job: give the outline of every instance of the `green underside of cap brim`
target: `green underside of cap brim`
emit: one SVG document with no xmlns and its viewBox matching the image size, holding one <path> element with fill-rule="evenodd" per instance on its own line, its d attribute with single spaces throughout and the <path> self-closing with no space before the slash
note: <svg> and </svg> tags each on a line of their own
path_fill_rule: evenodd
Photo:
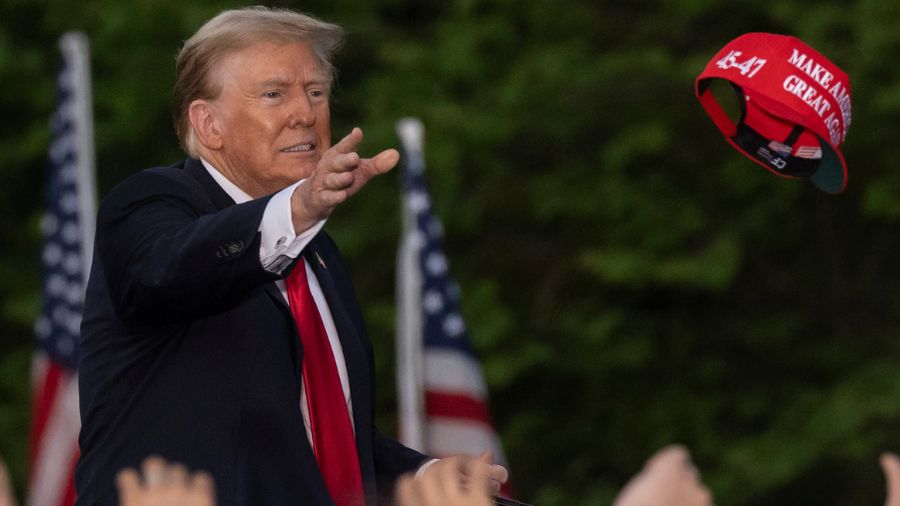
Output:
<svg viewBox="0 0 900 506">
<path fill-rule="evenodd" d="M 828 193 L 835 194 L 840 193 L 844 186 L 844 171 L 842 163 L 839 157 L 830 146 L 825 142 L 821 142 L 822 158 L 818 169 L 810 178 L 813 184 L 820 189 Z"/>
</svg>

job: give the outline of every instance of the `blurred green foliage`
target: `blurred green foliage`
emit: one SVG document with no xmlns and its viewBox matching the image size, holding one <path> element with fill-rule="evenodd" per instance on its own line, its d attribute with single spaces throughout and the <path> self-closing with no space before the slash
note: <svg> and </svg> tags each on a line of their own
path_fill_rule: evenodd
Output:
<svg viewBox="0 0 900 506">
<path fill-rule="evenodd" d="M 397 144 L 392 126 L 399 117 L 417 115 L 427 126 L 426 157 L 435 207 L 445 223 L 452 269 L 463 289 L 464 313 L 491 386 L 492 406 L 520 496 L 541 506 L 606 503 L 651 452 L 672 441 L 688 444 L 720 505 L 785 504 L 878 504 L 885 493 L 876 462 L 881 450 L 900 448 L 900 226 L 900 80 L 900 4 L 892 0 L 755 2 L 643 0 L 631 2 L 521 0 L 274 1 L 344 25 L 350 34 L 337 62 L 340 74 L 333 106 L 334 136 L 360 125 L 366 133 L 365 152 Z M 19 490 L 24 484 L 31 326 L 39 307 L 38 217 L 57 62 L 56 38 L 69 29 L 85 30 L 91 38 L 100 195 L 135 170 L 180 159 L 169 116 L 174 55 L 180 43 L 205 20 L 236 1 L 0 0 L 0 156 L 0 237 L 0 453 L 9 461 Z M 844 152 L 850 167 L 849 189 L 839 197 L 823 195 L 806 182 L 777 179 L 730 149 L 693 97 L 693 80 L 713 54 L 729 40 L 750 30 L 794 34 L 827 55 L 852 76 L 854 119 Z M 399 231 L 399 182 L 393 174 L 381 178 L 335 213 L 328 226 L 348 258 L 378 352 L 381 426 L 395 426 L 393 383 L 393 263 Z"/>
</svg>

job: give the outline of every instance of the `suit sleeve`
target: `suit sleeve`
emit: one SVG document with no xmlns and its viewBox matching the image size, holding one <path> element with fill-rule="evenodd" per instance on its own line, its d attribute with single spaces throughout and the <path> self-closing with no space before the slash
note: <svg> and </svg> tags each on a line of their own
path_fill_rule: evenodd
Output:
<svg viewBox="0 0 900 506">
<path fill-rule="evenodd" d="M 377 428 L 373 428 L 373 451 L 375 458 L 376 477 L 379 490 L 392 489 L 394 483 L 399 476 L 403 474 L 417 471 L 420 466 L 431 458 L 403 445 L 399 442 L 380 433 Z"/>
<path fill-rule="evenodd" d="M 266 207 L 260 228 L 261 238 L 261 244 L 259 252 L 261 262 L 265 270 L 277 274 L 283 274 L 288 267 L 294 264 L 296 259 L 305 247 L 323 228 L 326 220 L 320 220 L 310 228 L 296 235 L 292 220 L 291 198 L 296 188 L 306 180 L 302 180 L 272 195 Z"/>
<path fill-rule="evenodd" d="M 262 268 L 259 255 L 259 227 L 268 199 L 263 198 L 217 211 L 198 183 L 182 172 L 151 169 L 137 174 L 116 187 L 104 201 L 98 213 L 96 244 L 106 275 L 111 301 L 119 317 L 125 320 L 162 322 L 183 320 L 215 312 L 235 304 L 251 290 L 278 277 Z"/>
</svg>

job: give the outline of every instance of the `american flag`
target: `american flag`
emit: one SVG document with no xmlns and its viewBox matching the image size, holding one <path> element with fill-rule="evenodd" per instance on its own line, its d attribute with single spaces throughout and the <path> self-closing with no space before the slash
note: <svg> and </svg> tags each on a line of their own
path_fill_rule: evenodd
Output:
<svg viewBox="0 0 900 506">
<path fill-rule="evenodd" d="M 404 232 L 398 257 L 398 381 L 401 439 L 407 445 L 437 457 L 459 454 L 478 455 L 487 450 L 493 451 L 495 462 L 506 465 L 502 447 L 489 413 L 487 387 L 479 362 L 471 345 L 459 305 L 460 289 L 450 276 L 447 259 L 442 248 L 443 228 L 439 219 L 433 215 L 424 177 L 423 141 L 424 129 L 417 119 L 405 119 L 398 123 L 397 130 L 404 149 L 403 179 L 404 193 Z"/>
<path fill-rule="evenodd" d="M 29 488 L 27 502 L 29 506 L 62 506 L 75 504 L 73 470 L 79 454 L 77 440 L 80 424 L 77 376 L 79 341 L 85 286 L 91 258 L 94 212 L 93 150 L 87 39 L 81 33 L 68 33 L 61 38 L 62 64 L 58 79 L 57 109 L 51 120 L 52 135 L 45 191 L 45 211 L 41 223 L 44 240 L 42 255 L 43 273 L 43 311 L 35 326 L 38 346 L 33 360 L 32 376 L 33 400 L 29 455 Z"/>
</svg>

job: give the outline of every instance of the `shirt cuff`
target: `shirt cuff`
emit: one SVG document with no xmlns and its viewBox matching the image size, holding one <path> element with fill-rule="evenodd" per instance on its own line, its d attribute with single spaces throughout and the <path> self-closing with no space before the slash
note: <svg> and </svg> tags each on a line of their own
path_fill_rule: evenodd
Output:
<svg viewBox="0 0 900 506">
<path fill-rule="evenodd" d="M 440 459 L 430 459 L 419 467 L 415 474 L 414 479 L 419 479 L 429 467 L 438 461 Z"/>
<path fill-rule="evenodd" d="M 297 235 L 293 225 L 291 205 L 291 196 L 298 186 L 302 184 L 307 180 L 302 180 L 272 195 L 266 206 L 259 229 L 261 233 L 260 260 L 264 269 L 275 274 L 281 274 L 299 255 L 305 247 L 322 228 L 327 220 L 321 220 L 308 229 Z"/>
</svg>

